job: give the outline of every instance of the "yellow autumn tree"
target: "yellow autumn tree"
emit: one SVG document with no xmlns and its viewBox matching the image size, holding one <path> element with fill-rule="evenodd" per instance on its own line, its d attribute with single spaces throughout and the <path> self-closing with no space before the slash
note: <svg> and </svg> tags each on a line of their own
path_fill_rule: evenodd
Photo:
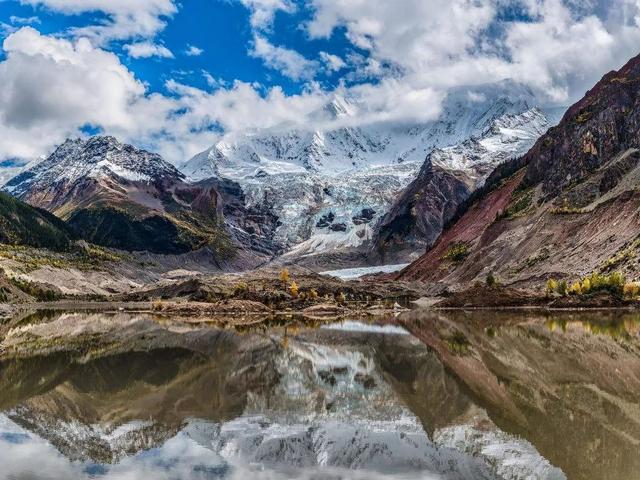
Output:
<svg viewBox="0 0 640 480">
<path fill-rule="evenodd" d="M 287 283 L 288 283 L 290 276 L 288 269 L 285 268 L 281 270 L 279 277 L 281 282 L 286 284 Z"/>
</svg>

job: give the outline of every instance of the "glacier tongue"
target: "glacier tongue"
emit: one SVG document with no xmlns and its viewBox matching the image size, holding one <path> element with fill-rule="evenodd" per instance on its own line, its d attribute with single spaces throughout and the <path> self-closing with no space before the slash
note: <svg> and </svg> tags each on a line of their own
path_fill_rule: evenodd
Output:
<svg viewBox="0 0 640 480">
<path fill-rule="evenodd" d="M 222 177 L 238 182 L 245 193 L 247 205 L 270 210 L 279 218 L 279 225 L 273 235 L 277 251 L 291 257 L 298 257 L 359 246 L 371 239 L 373 229 L 397 196 L 417 175 L 427 155 L 435 149 L 440 149 L 433 162 L 442 168 L 459 171 L 466 175 L 472 187 L 480 184 L 496 165 L 512 157 L 525 153 L 551 124 L 545 113 L 533 106 L 534 98 L 527 88 L 509 81 L 453 90 L 445 100 L 441 117 L 435 121 L 419 123 L 381 123 L 354 127 L 356 114 L 366 107 L 337 97 L 318 114 L 319 118 L 330 117 L 326 129 L 309 129 L 270 130 L 228 134 L 208 150 L 194 157 L 181 170 L 194 181 L 212 177 Z"/>
</svg>

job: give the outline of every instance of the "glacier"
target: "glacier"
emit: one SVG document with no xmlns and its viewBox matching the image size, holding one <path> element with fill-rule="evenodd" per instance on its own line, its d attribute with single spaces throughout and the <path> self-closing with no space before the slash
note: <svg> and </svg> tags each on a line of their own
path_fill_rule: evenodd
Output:
<svg viewBox="0 0 640 480">
<path fill-rule="evenodd" d="M 435 150 L 434 165 L 464 174 L 472 188 L 478 186 L 499 163 L 525 153 L 542 134 L 557 120 L 557 112 L 545 111 L 537 107 L 533 93 L 525 86 L 507 80 L 501 82 L 452 90 L 445 99 L 440 117 L 430 122 L 398 122 L 357 125 L 357 117 L 366 107 L 353 99 L 336 96 L 316 116 L 316 125 L 327 125 L 320 129 L 309 128 L 268 129 L 224 135 L 215 145 L 180 166 L 181 171 L 193 182 L 215 177 L 228 179 L 238 183 L 244 192 L 246 207 L 270 211 L 278 217 L 278 225 L 271 234 L 276 254 L 290 260 L 359 247 L 372 240 L 377 224 L 389 209 L 396 197 L 417 175 L 428 154 Z"/>
</svg>

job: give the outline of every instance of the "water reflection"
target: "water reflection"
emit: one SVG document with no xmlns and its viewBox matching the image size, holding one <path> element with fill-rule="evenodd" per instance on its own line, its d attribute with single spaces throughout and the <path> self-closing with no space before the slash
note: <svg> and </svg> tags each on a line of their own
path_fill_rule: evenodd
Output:
<svg viewBox="0 0 640 480">
<path fill-rule="evenodd" d="M 640 460 L 635 452 L 640 439 L 640 352 L 636 317 L 611 314 L 546 316 L 485 313 L 436 313 L 412 312 L 397 319 L 371 323 L 351 322 L 314 328 L 303 325 L 227 331 L 170 319 L 126 315 L 58 314 L 16 320 L 1 331 L 0 352 L 0 478 L 172 478 L 280 478 L 595 479 L 638 479 Z"/>
</svg>

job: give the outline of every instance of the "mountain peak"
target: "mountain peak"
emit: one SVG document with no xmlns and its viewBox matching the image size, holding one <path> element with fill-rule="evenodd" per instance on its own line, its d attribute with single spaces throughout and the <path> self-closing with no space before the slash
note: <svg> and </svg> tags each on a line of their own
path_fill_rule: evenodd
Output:
<svg viewBox="0 0 640 480">
<path fill-rule="evenodd" d="M 325 113 L 329 115 L 331 119 L 337 119 L 343 117 L 354 116 L 356 112 L 355 106 L 340 95 L 335 94 L 331 100 L 331 101 L 326 104 L 323 109 Z"/>
<path fill-rule="evenodd" d="M 62 144 L 48 157 L 40 163 L 25 171 L 5 184 L 4 189 L 15 196 L 21 198 L 29 192 L 46 189 L 54 185 L 63 185 L 70 186 L 79 180 L 91 178 L 98 180 L 109 177 L 132 182 L 151 182 L 160 181 L 166 178 L 183 179 L 183 175 L 172 165 L 163 160 L 159 155 L 121 143 L 113 136 L 96 136 L 85 139 L 69 139 Z"/>
</svg>

